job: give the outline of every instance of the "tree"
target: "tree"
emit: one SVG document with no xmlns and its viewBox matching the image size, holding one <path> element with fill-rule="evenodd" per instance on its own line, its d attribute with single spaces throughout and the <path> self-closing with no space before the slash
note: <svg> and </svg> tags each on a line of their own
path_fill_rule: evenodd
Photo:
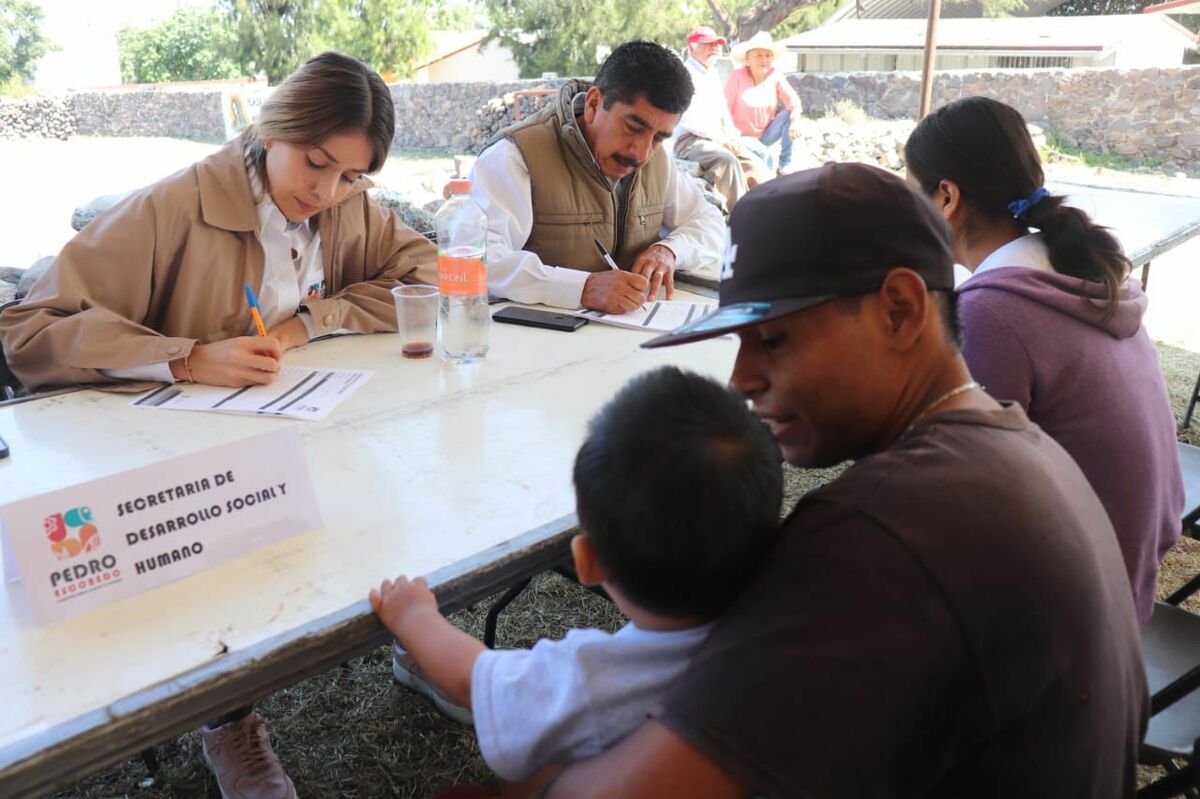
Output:
<svg viewBox="0 0 1200 799">
<path fill-rule="evenodd" d="M 428 4 L 417 0 L 322 0 L 318 13 L 318 42 L 322 49 L 333 49 L 358 58 L 389 78 L 410 77 L 416 64 L 433 50 L 428 21 Z"/>
<path fill-rule="evenodd" d="M 704 0 L 603 0 L 577 5 L 561 0 L 485 0 L 493 23 L 492 36 L 512 50 L 523 77 L 536 77 L 547 71 L 568 75 L 593 75 L 605 50 L 621 42 L 636 38 L 654 40 L 680 50 L 687 32 L 696 24 L 710 23 L 732 41 L 751 37 L 756 31 L 774 29 L 778 35 L 790 35 L 821 24 L 835 10 L 839 0 Z"/>
<path fill-rule="evenodd" d="M 723 4 L 714 0 L 707 0 L 715 28 L 731 41 L 748 39 L 759 31 L 770 31 L 788 21 L 791 16 L 799 11 L 821 5 L 820 0 L 734 0 Z"/>
<path fill-rule="evenodd" d="M 29 0 L 0 0 L 0 86 L 15 80 L 31 80 L 39 59 L 54 48 L 41 32 L 42 11 L 40 7 Z"/>
<path fill-rule="evenodd" d="M 123 81 L 133 83 L 226 79 L 238 77 L 242 72 L 234 57 L 236 38 L 226 25 L 223 17 L 215 12 L 184 7 L 177 10 L 168 18 L 148 28 L 124 28 L 117 33 L 118 53 Z"/>
<path fill-rule="evenodd" d="M 315 29 L 318 13 L 318 0 L 219 0 L 218 7 L 231 25 L 234 38 L 234 59 L 247 75 L 265 74 L 271 84 L 280 83 L 307 58 L 315 54 Z"/>
<path fill-rule="evenodd" d="M 546 71 L 567 75 L 593 75 L 606 52 L 617 44 L 631 39 L 640 38 L 678 45 L 698 18 L 688 4 L 677 0 L 598 0 L 578 4 L 554 0 L 486 0 L 493 27 L 491 36 L 512 50 L 523 77 L 537 77 Z"/>
</svg>

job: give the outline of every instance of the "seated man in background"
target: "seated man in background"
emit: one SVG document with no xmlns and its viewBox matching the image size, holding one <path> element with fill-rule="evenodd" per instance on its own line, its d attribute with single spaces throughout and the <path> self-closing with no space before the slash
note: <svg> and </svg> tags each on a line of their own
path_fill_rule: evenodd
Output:
<svg viewBox="0 0 1200 799">
<path fill-rule="evenodd" d="M 679 59 L 662 45 L 635 40 L 618 46 L 599 69 L 594 85 L 578 80 L 568 81 L 544 109 L 506 129 L 481 153 L 472 170 L 472 198 L 487 212 L 489 228 L 487 258 L 489 292 L 495 297 L 567 308 L 587 307 L 611 313 L 625 313 L 656 297 L 661 287 L 672 298 L 674 272 L 719 257 L 724 235 L 724 219 L 691 182 L 680 176 L 660 143 L 671 135 L 692 97 L 691 79 Z M 598 240 L 610 251 L 620 269 L 611 270 L 595 247 Z"/>
<path fill-rule="evenodd" d="M 720 76 L 713 62 L 726 40 L 709 27 L 701 26 L 694 29 L 687 37 L 688 56 L 684 63 L 692 79 L 694 91 L 692 102 L 679 121 L 674 147 L 676 156 L 698 163 L 704 175 L 725 199 L 729 210 L 749 188 L 772 177 L 765 163 L 747 141 L 743 142 L 730 114 Z"/>
<path fill-rule="evenodd" d="M 830 797 L 1129 797 L 1135 792 L 1137 751 L 1148 717 L 1147 687 L 1126 571 L 1106 512 L 1075 462 L 1015 404 L 1000 405 L 972 380 L 960 352 L 949 229 L 926 198 L 892 174 L 860 164 L 831 164 L 778 179 L 744 197 L 731 215 L 731 239 L 718 312 L 650 343 L 650 347 L 737 332 L 741 341 L 731 380 L 769 427 L 789 463 L 808 467 L 855 461 L 840 477 L 801 498 L 749 586 L 722 617 L 684 674 L 641 728 L 605 753 L 567 767 L 548 788 L 548 797 Z"/>
</svg>

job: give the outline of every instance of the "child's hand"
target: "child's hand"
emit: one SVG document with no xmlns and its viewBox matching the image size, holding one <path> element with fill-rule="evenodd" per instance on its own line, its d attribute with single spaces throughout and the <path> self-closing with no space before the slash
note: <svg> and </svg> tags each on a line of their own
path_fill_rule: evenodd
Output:
<svg viewBox="0 0 1200 799">
<path fill-rule="evenodd" d="M 369 596 L 372 607 L 383 623 L 395 636 L 403 641 L 406 628 L 411 627 L 413 621 L 430 612 L 440 619 L 436 598 L 427 586 L 425 578 L 421 577 L 411 580 L 402 575 L 393 580 L 384 580 L 379 589 L 372 589 Z"/>
</svg>

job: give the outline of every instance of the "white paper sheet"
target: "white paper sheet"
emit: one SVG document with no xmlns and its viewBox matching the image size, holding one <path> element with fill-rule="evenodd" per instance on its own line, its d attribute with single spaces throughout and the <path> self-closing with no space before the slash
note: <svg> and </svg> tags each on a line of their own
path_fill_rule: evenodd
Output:
<svg viewBox="0 0 1200 799">
<path fill-rule="evenodd" d="M 694 321 L 715 310 L 718 305 L 713 301 L 694 301 L 664 300 L 646 304 L 644 308 L 640 308 L 625 314 L 607 314 L 601 311 L 589 309 L 567 312 L 574 315 L 586 318 L 599 323 L 656 333 L 669 332 L 683 325 Z"/>
<path fill-rule="evenodd" d="M 353 393 L 373 375 L 372 371 L 315 369 L 303 367 L 283 367 L 270 385 L 241 388 L 218 387 L 186 383 L 177 383 L 157 388 L 130 403 L 133 407 L 243 414 L 281 416 L 318 422 Z"/>
</svg>

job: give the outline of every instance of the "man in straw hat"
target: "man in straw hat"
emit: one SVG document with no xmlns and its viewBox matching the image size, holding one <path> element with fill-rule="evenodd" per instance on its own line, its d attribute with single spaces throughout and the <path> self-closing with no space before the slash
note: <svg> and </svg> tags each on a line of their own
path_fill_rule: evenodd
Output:
<svg viewBox="0 0 1200 799">
<path fill-rule="evenodd" d="M 793 139 L 799 134 L 797 125 L 802 108 L 798 95 L 790 85 L 782 71 L 774 68 L 774 62 L 786 54 L 785 48 L 773 40 L 769 33 L 761 30 L 749 39 L 738 43 L 732 49 L 732 59 L 741 66 L 731 72 L 725 83 L 725 94 L 735 126 L 744 135 L 760 141 L 765 145 L 781 144 L 778 167 L 780 174 L 788 172 L 792 161 Z"/>
<path fill-rule="evenodd" d="M 903 797 L 1132 797 L 1138 747 L 1149 711 L 1137 626 L 1123 563 L 1108 516 L 1077 465 L 1014 404 L 999 404 L 972 380 L 959 350 L 949 229 L 927 200 L 895 175 L 861 164 L 832 164 L 773 180 L 749 192 L 733 211 L 719 310 L 645 346 L 665 346 L 735 332 L 741 340 L 730 383 L 747 397 L 793 465 L 808 467 L 855 461 L 841 476 L 800 499 L 760 568 L 648 721 L 620 744 L 559 774 L 545 794 L 551 797 Z"/>
<path fill-rule="evenodd" d="M 772 177 L 759 153 L 760 145 L 756 142 L 744 142 L 730 115 L 719 74 L 713 62 L 726 40 L 709 27 L 700 26 L 693 29 L 687 37 L 688 56 L 684 62 L 693 84 L 694 92 L 691 103 L 677 124 L 674 150 L 676 155 L 699 164 L 705 176 L 725 199 L 729 210 L 749 188 Z"/>
</svg>

